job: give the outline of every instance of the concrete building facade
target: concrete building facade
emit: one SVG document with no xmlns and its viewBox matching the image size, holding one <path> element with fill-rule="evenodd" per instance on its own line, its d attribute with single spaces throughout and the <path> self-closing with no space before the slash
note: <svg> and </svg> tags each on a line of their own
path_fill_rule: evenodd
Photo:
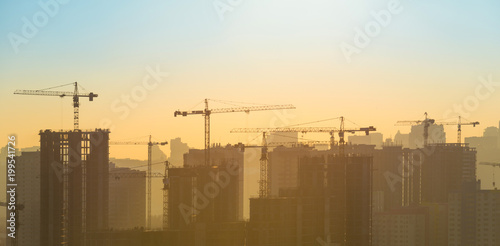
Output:
<svg viewBox="0 0 500 246">
<path fill-rule="evenodd" d="M 40 245 L 60 245 L 63 240 L 63 172 L 66 167 L 68 171 L 68 215 L 67 220 L 68 226 L 65 241 L 72 245 L 77 246 L 82 244 L 84 239 L 82 231 L 104 230 L 108 228 L 108 192 L 109 130 L 98 129 L 94 131 L 83 131 L 79 130 L 58 132 L 48 130 L 40 131 L 40 153 L 41 157 L 40 168 L 41 205 L 40 209 L 41 215 Z M 87 225 L 83 227 L 84 217 Z M 86 203 L 82 203 L 84 195 Z M 86 213 L 82 208 L 86 205 Z M 82 181 L 86 175 L 86 182 Z"/>
</svg>

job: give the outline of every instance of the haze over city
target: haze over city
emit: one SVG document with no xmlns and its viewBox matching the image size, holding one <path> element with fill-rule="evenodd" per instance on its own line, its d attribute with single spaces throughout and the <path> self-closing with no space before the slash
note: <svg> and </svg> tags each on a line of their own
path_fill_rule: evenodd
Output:
<svg viewBox="0 0 500 246">
<path fill-rule="evenodd" d="M 142 2 L 43 0 L 31 2 L 0 2 L 0 82 L 1 143 L 0 158 L 8 161 L 0 171 L 2 187 L 20 187 L 1 196 L 1 218 L 21 222 L 1 229 L 0 245 L 113 245 L 127 241 L 131 245 L 249 245 L 340 245 L 344 246 L 412 245 L 497 245 L 500 241 L 500 226 L 494 223 L 498 216 L 485 223 L 486 213 L 499 214 L 495 204 L 500 201 L 497 185 L 500 163 L 500 14 L 499 1 L 374 0 L 369 2 L 276 0 L 146 1 Z M 18 201 L 16 209 L 7 207 L 9 195 Z M 399 223 L 411 224 L 403 232 L 396 229 Z M 8 179 L 15 168 L 18 180 Z M 33 225 L 17 227 L 32 218 Z M 18 232 L 18 241 L 8 234 Z"/>
</svg>

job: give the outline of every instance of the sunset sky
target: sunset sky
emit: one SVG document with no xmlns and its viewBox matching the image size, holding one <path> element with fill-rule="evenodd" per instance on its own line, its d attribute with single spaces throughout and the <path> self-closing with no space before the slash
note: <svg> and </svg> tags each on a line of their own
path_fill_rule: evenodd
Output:
<svg viewBox="0 0 500 246">
<path fill-rule="evenodd" d="M 283 112 L 259 112 L 212 115 L 212 142 L 230 143 L 245 142 L 249 136 L 228 133 L 234 127 L 263 127 L 282 126 L 343 116 L 361 126 L 374 125 L 387 139 L 398 131 L 409 132 L 409 127 L 394 127 L 395 121 L 423 119 L 424 111 L 436 120 L 453 121 L 455 106 L 463 107 L 466 119 L 482 122 L 479 127 L 464 127 L 463 137 L 481 135 L 486 126 L 498 126 L 500 118 L 500 1 L 434 1 L 428 0 L 391 2 L 381 1 L 314 0 L 310 1 L 289 0 L 229 1 L 69 1 L 62 5 L 54 0 L 49 13 L 36 1 L 1 1 L 0 6 L 0 77 L 2 88 L 0 92 L 1 136 L 6 138 L 10 134 L 17 134 L 20 147 L 39 145 L 38 130 L 43 129 L 72 129 L 73 113 L 71 98 L 13 95 L 15 89 L 41 89 L 78 81 L 87 91 L 99 94 L 93 103 L 81 98 L 80 123 L 82 129 L 103 127 L 103 121 L 112 126 L 111 139 L 116 140 L 130 139 L 151 134 L 158 140 L 180 137 L 192 147 L 203 148 L 203 120 L 201 116 L 173 117 L 174 110 L 203 109 L 203 98 L 266 104 L 294 104 L 297 109 L 288 111 L 283 119 Z M 374 25 L 380 28 L 367 45 L 347 60 L 340 47 L 342 43 L 353 45 L 358 31 Z M 390 4 L 397 4 L 400 13 L 392 14 L 386 26 L 378 24 L 374 15 L 387 12 Z M 129 114 L 123 117 L 123 96 L 146 91 L 133 106 L 127 106 Z M 144 89 L 143 80 L 157 69 L 170 75 L 148 80 L 153 89 Z M 110 154 L 117 157 L 146 158 L 145 153 L 115 152 Z M 448 141 L 455 142 L 456 126 L 446 126 Z M 26 25 L 33 25 L 38 31 L 30 37 L 22 36 Z M 213 3 L 221 3 L 231 9 L 222 14 L 216 10 Z M 490 76 L 493 81 L 488 89 L 479 78 Z M 12 39 L 15 35 L 24 39 L 25 43 L 13 45 Z M 314 136 L 317 140 L 328 140 L 328 135 Z M 323 125 L 338 126 L 338 121 L 329 121 Z M 213 108 L 230 106 L 214 102 Z M 72 91 L 72 86 L 57 89 Z M 357 127 L 351 123 L 345 123 L 349 127 Z"/>
</svg>

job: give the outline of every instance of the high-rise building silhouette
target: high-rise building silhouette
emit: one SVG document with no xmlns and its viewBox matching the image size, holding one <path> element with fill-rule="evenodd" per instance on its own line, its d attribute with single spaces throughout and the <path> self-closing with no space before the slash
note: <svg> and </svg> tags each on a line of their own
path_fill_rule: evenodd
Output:
<svg viewBox="0 0 500 246">
<path fill-rule="evenodd" d="M 213 166 L 221 167 L 220 171 L 228 168 L 237 169 L 239 173 L 231 176 L 232 180 L 237 187 L 237 191 L 233 195 L 235 196 L 234 199 L 237 200 L 238 212 L 238 220 L 243 220 L 243 203 L 244 189 L 243 191 L 244 183 L 244 154 L 241 149 L 230 145 L 224 146 L 218 144 L 214 144 L 210 150 L 210 165 Z M 204 166 L 204 150 L 190 149 L 188 153 L 184 154 L 184 167 L 193 167 Z"/>
<path fill-rule="evenodd" d="M 465 138 L 465 143 L 468 143 L 470 147 L 476 148 L 477 152 L 477 163 L 486 162 L 500 163 L 500 128 L 494 127 L 487 127 L 484 131 L 482 136 L 468 137 Z M 477 165 L 477 173 L 478 179 L 481 179 L 484 189 L 494 189 L 495 184 L 494 175 L 492 175 L 492 171 L 496 168 L 488 165 Z"/>
<path fill-rule="evenodd" d="M 250 199 L 250 219 L 248 229 L 248 245 L 314 245 L 320 242 L 327 242 L 342 245 L 371 246 L 371 233 L 372 169 L 372 157 L 358 155 L 340 156 L 332 155 L 333 151 L 319 151 L 312 156 L 300 157 L 297 188 L 282 188 L 277 196 Z"/>
<path fill-rule="evenodd" d="M 180 138 L 174 138 L 176 139 L 172 139 L 169 141 L 170 151 L 170 156 L 168 159 L 171 165 L 176 166 L 178 167 L 183 165 L 183 157 L 185 153 L 189 152 L 189 148 L 187 144 L 188 143 L 183 143 Z"/>
<path fill-rule="evenodd" d="M 307 146 L 285 147 L 280 146 L 273 149 L 272 151 L 268 152 L 268 159 L 269 166 L 273 166 L 270 170 L 271 181 L 270 184 L 271 196 L 278 196 L 280 189 L 296 188 L 298 184 L 299 163 L 301 158 L 305 156 L 311 156 L 312 153 L 315 152 L 312 147 Z"/>
<path fill-rule="evenodd" d="M 373 151 L 373 164 L 374 168 L 373 173 L 373 207 L 374 211 L 379 212 L 393 209 L 394 208 L 399 208 L 403 206 L 403 193 L 402 189 L 403 185 L 403 179 L 401 176 L 401 168 L 404 158 L 408 156 L 409 150 L 407 149 L 403 149 L 401 145 L 396 144 L 394 145 L 385 145 L 379 150 Z"/>
<path fill-rule="evenodd" d="M 461 190 L 465 183 L 472 183 L 476 182 L 476 149 L 468 147 L 468 144 L 431 144 L 426 148 L 413 152 L 409 158 L 413 161 L 404 168 L 411 171 L 406 176 L 409 181 L 408 185 L 404 186 L 404 193 L 411 196 L 409 204 L 436 203 L 447 203 L 449 193 Z"/>
<path fill-rule="evenodd" d="M 40 238 L 41 245 L 60 245 L 63 240 L 74 246 L 80 245 L 83 241 L 82 232 L 108 229 L 108 190 L 109 130 L 98 129 L 94 131 L 82 131 L 78 130 L 57 132 L 48 130 L 40 131 L 40 150 L 41 160 L 40 164 L 41 212 L 41 219 Z M 67 232 L 63 233 L 63 182 L 64 178 L 63 171 L 66 165 L 68 169 L 68 203 Z M 67 238 L 61 238 L 66 233 Z M 87 225 L 83 227 L 84 221 Z"/>
<path fill-rule="evenodd" d="M 194 231 L 194 237 L 207 245 L 220 246 L 224 245 L 231 246 L 244 245 L 245 229 L 242 219 L 243 209 L 243 153 L 239 148 L 228 146 L 224 147 L 214 146 L 211 150 L 211 166 L 204 165 L 204 150 L 192 150 L 184 155 L 184 166 L 180 168 L 169 168 L 169 179 L 170 187 L 168 191 L 168 226 L 170 230 Z"/>
<path fill-rule="evenodd" d="M 408 144 L 409 144 L 408 148 L 414 149 L 415 148 L 424 148 L 424 128 L 425 128 L 424 124 L 418 124 L 420 125 L 415 125 L 411 127 L 411 132 L 409 133 Z M 439 125 L 431 124 L 428 128 L 428 143 L 446 143 L 446 135 L 443 125 Z"/>
<path fill-rule="evenodd" d="M 409 134 L 403 134 L 398 130 L 394 137 L 394 143 L 403 146 L 403 148 L 409 148 L 410 146 L 409 138 Z"/>
</svg>

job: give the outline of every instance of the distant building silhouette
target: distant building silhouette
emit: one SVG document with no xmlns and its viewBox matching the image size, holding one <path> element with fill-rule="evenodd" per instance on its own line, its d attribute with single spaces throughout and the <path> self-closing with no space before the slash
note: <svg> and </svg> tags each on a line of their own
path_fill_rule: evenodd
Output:
<svg viewBox="0 0 500 246">
<path fill-rule="evenodd" d="M 274 148 L 272 152 L 268 152 L 268 162 L 271 167 L 270 172 L 271 180 L 270 184 L 271 196 L 278 196 L 280 189 L 285 189 L 294 188 L 298 187 L 298 181 L 299 163 L 301 158 L 305 156 L 310 156 L 313 151 L 313 147 L 303 146 L 299 146 L 295 147 L 278 147 Z"/>
<path fill-rule="evenodd" d="M 124 230 L 145 227 L 146 211 L 146 171 L 140 171 L 127 168 L 116 167 L 114 163 L 110 163 L 109 173 L 109 228 L 115 230 Z"/>
<path fill-rule="evenodd" d="M 16 204 L 18 209 L 22 207 L 22 209 L 17 211 L 18 221 L 16 222 L 18 227 L 16 233 L 17 245 L 28 245 L 36 246 L 40 245 L 40 228 L 44 226 L 40 221 L 40 191 L 40 152 L 37 151 L 33 152 L 22 151 L 15 159 L 16 163 Z M 7 245 L 13 245 L 11 238 L 7 238 Z M 11 211 L 7 210 L 7 219 Z"/>
<path fill-rule="evenodd" d="M 410 146 L 409 134 L 402 134 L 398 129 L 398 131 L 394 137 L 394 143 L 397 144 L 402 145 L 403 148 L 409 148 Z"/>
<path fill-rule="evenodd" d="M 297 143 L 298 141 L 298 132 L 275 132 L 273 133 L 269 133 L 269 135 L 267 137 L 267 142 L 270 143 Z"/>
<path fill-rule="evenodd" d="M 424 126 L 425 125 L 421 124 L 419 125 L 415 125 L 411 127 L 411 131 L 409 135 L 409 148 L 423 148 L 424 146 Z M 443 125 L 435 125 L 433 124 L 429 126 L 428 131 L 428 142 L 429 144 L 434 143 L 446 143 L 446 132 L 445 134 Z"/>
<path fill-rule="evenodd" d="M 500 162 L 500 134 L 499 128 L 495 127 L 489 127 L 484 130 L 483 136 L 479 137 L 469 137 L 465 138 L 465 143 L 468 143 L 472 147 L 476 148 L 478 152 L 478 161 L 491 162 Z"/>
<path fill-rule="evenodd" d="M 144 159 L 139 159 L 121 158 L 123 159 L 115 158 L 110 158 L 110 161 L 116 164 L 116 166 L 127 168 L 132 168 L 140 170 L 147 170 L 147 147 L 145 144 L 140 146 L 136 146 L 133 151 L 142 155 Z M 152 180 L 152 215 L 153 217 L 152 222 L 155 222 L 154 216 L 162 216 L 163 212 L 163 207 L 162 205 L 163 201 L 162 192 L 163 184 L 161 179 L 157 178 Z M 164 163 L 167 159 L 166 154 L 162 150 L 163 146 L 153 145 L 152 148 L 152 173 L 164 173 Z M 153 223 L 151 228 L 161 228 L 161 222 L 159 223 Z"/>
<path fill-rule="evenodd" d="M 465 143 L 467 143 L 472 147 L 476 148 L 477 152 L 477 163 L 486 162 L 496 162 L 500 163 L 500 128 L 495 127 L 487 127 L 484 131 L 483 136 L 477 137 L 469 137 L 465 138 Z M 480 178 L 485 189 L 493 189 L 493 182 L 495 182 L 492 175 L 493 170 L 497 168 L 495 167 L 483 165 L 477 165 L 477 173 L 479 180 Z"/>
<path fill-rule="evenodd" d="M 383 135 L 382 133 L 374 132 L 376 133 L 371 133 L 368 135 L 362 135 L 348 136 L 348 142 L 349 142 L 353 144 L 375 145 L 377 148 L 381 148 L 383 143 Z"/>
<path fill-rule="evenodd" d="M 176 139 L 171 139 L 169 143 L 170 149 L 170 156 L 168 159 L 171 165 L 178 167 L 182 166 L 183 164 L 183 157 L 185 153 L 189 152 L 189 148 L 187 144 L 182 142 L 180 138 L 174 138 Z"/>
</svg>

